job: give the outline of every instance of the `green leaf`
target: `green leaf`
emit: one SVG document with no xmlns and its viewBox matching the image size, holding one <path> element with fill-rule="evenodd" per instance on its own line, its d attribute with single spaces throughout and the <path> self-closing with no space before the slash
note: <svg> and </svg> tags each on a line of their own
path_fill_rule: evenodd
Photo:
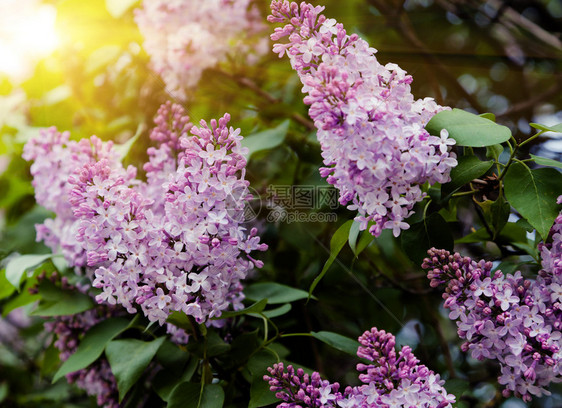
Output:
<svg viewBox="0 0 562 408">
<path fill-rule="evenodd" d="M 273 318 L 281 316 L 289 312 L 292 308 L 291 304 L 285 304 L 275 309 L 274 309 L 263 311 L 261 314 L 262 314 L 268 318 Z M 261 317 L 260 314 L 248 313 L 251 315 L 255 317 Z"/>
<path fill-rule="evenodd" d="M 265 348 L 254 353 L 249 359 L 246 365 L 246 367 L 249 371 L 252 377 L 258 377 L 262 379 L 264 374 L 267 374 L 267 368 L 278 362 L 277 356 L 270 348 Z"/>
<path fill-rule="evenodd" d="M 483 114 L 479 114 L 478 116 L 489 120 L 494 122 L 496 121 L 496 117 L 495 114 L 491 113 L 481 113 Z"/>
<path fill-rule="evenodd" d="M 532 232 L 534 229 L 534 228 L 530 223 L 529 225 L 528 221 L 522 218 L 521 218 L 514 223 L 528 232 Z"/>
<path fill-rule="evenodd" d="M 375 238 L 375 237 L 366 230 L 362 234 L 359 240 L 359 242 L 357 246 L 357 250 L 355 254 L 357 256 L 366 248 L 371 244 Z"/>
<path fill-rule="evenodd" d="M 199 408 L 200 397 L 202 386 L 201 388 L 201 384 L 188 382 L 184 382 L 177 385 L 171 393 L 168 398 L 168 403 L 167 408 Z"/>
<path fill-rule="evenodd" d="M 52 343 L 44 352 L 41 361 L 40 369 L 40 373 L 42 377 L 49 376 L 56 371 L 60 364 L 59 351 Z"/>
<path fill-rule="evenodd" d="M 349 236 L 348 239 L 349 245 L 354 254 L 356 253 L 357 241 L 360 231 L 360 222 L 354 220 L 349 232 Z"/>
<path fill-rule="evenodd" d="M 259 377 L 255 377 L 252 382 L 250 389 L 250 400 L 248 404 L 248 408 L 258 408 L 270 405 L 275 403 L 279 401 L 274 392 L 271 391 L 268 382 Z"/>
<path fill-rule="evenodd" d="M 548 126 L 540 124 L 534 123 L 530 123 L 529 125 L 534 128 L 545 132 L 548 131 L 559 133 L 562 133 L 562 123 L 557 124 L 552 126 Z"/>
<path fill-rule="evenodd" d="M 248 404 L 248 408 L 257 408 L 272 404 L 279 400 L 275 397 L 275 393 L 270 391 L 268 382 L 263 380 L 264 375 L 268 374 L 267 368 L 272 366 L 278 362 L 277 355 L 269 349 L 263 349 L 254 354 L 248 361 L 246 365 L 251 377 L 250 380 L 251 384 L 250 391 L 250 400 Z"/>
<path fill-rule="evenodd" d="M 0 270 L 0 300 L 8 297 L 15 291 L 15 287 L 6 279 L 6 271 L 7 270 L 4 269 Z"/>
<path fill-rule="evenodd" d="M 2 305 L 2 317 L 6 316 L 12 311 L 20 307 L 40 300 L 40 296 L 37 294 L 31 294 L 29 291 L 37 282 L 36 278 L 32 279 L 33 280 L 28 280 L 22 290 L 19 294 Z"/>
<path fill-rule="evenodd" d="M 165 402 L 169 402 L 170 397 L 175 387 L 181 383 L 190 381 L 199 364 L 199 358 L 191 358 L 188 363 L 183 373 L 179 376 L 175 371 L 168 369 L 162 370 L 157 373 L 152 382 L 153 388 L 156 392 Z M 162 349 L 162 346 L 157 354 L 157 358 Z"/>
<path fill-rule="evenodd" d="M 551 159 L 538 156 L 531 154 L 530 153 L 531 158 L 538 164 L 544 166 L 554 167 L 558 168 L 562 168 L 562 163 L 556 160 Z"/>
<path fill-rule="evenodd" d="M 139 379 L 146 368 L 164 341 L 166 337 L 161 337 L 149 342 L 133 339 L 116 340 L 109 342 L 105 348 L 105 352 L 113 373 L 116 379 L 119 392 L 119 402 L 121 402 L 128 391 Z"/>
<path fill-rule="evenodd" d="M 128 155 L 133 145 L 139 138 L 141 134 L 142 134 L 146 127 L 144 123 L 138 125 L 135 135 L 122 144 L 114 145 L 113 149 L 117 152 L 119 157 L 121 161 Z"/>
<path fill-rule="evenodd" d="M 55 301 L 45 301 L 41 300 L 37 308 L 29 314 L 33 316 L 40 316 L 44 317 L 73 315 L 93 308 L 95 304 L 92 299 L 88 296 L 79 292 L 71 291 L 61 291 L 61 296 L 59 300 Z"/>
<path fill-rule="evenodd" d="M 23 255 L 11 260 L 6 267 L 6 278 L 9 283 L 17 289 L 19 290 L 19 287 L 22 277 L 27 270 L 35 267 L 41 264 L 54 255 L 52 254 L 43 254 L 41 255 Z"/>
<path fill-rule="evenodd" d="M 526 237 L 526 232 L 524 228 L 516 223 L 507 223 L 499 234 L 499 235 L 496 239 L 499 243 L 508 244 L 521 243 L 526 244 L 528 241 Z M 466 243 L 473 243 L 490 241 L 493 239 L 484 227 L 483 227 L 459 239 L 455 240 L 455 244 Z"/>
<path fill-rule="evenodd" d="M 505 126 L 499 125 L 490 120 L 468 112 L 456 108 L 452 110 L 442 111 L 436 114 L 429 122 L 426 127 L 429 133 L 433 135 L 439 135 L 442 129 L 447 129 L 449 136 L 455 140 L 458 146 L 484 147 L 504 142 L 511 138 L 511 131 Z"/>
<path fill-rule="evenodd" d="M 232 345 L 226 343 L 218 334 L 214 329 L 210 328 L 205 336 L 205 338 L 200 341 L 193 341 L 188 343 L 187 348 L 190 354 L 194 355 L 202 359 L 206 357 L 212 357 L 220 355 L 225 353 L 229 351 Z"/>
<path fill-rule="evenodd" d="M 263 283 L 258 283 L 248 286 L 244 291 L 246 298 L 256 301 L 267 299 L 267 303 L 272 304 L 288 303 L 307 298 L 309 294 L 305 291 L 277 283 L 271 282 L 265 282 Z"/>
<path fill-rule="evenodd" d="M 315 288 L 320 281 L 327 272 L 330 267 L 336 259 L 338 254 L 342 249 L 345 244 L 348 240 L 349 235 L 351 228 L 353 224 L 353 220 L 349 220 L 339 227 L 332 237 L 330 244 L 330 255 L 323 268 L 319 275 L 315 278 L 311 285 L 309 289 L 309 296 L 311 296 Z"/>
<path fill-rule="evenodd" d="M 491 204 L 491 225 L 494 229 L 494 239 L 499 235 L 506 224 L 509 218 L 511 211 L 511 206 L 505 199 L 502 195 L 495 201 Z"/>
<path fill-rule="evenodd" d="M 231 349 L 228 354 L 224 355 L 221 359 L 225 362 L 223 368 L 227 369 L 236 370 L 241 366 L 245 365 L 250 357 L 256 353 L 257 351 L 261 349 L 264 341 L 262 336 L 260 334 L 258 328 L 253 331 L 244 333 L 234 338 L 231 344 Z"/>
<path fill-rule="evenodd" d="M 522 163 L 514 163 L 508 170 L 504 180 L 504 187 L 506 198 L 510 203 L 537 231 L 545 240 L 559 212 L 559 205 L 556 204 L 556 199 L 562 192 L 562 174 L 558 171 L 552 168 L 541 168 L 532 170 Z"/>
<path fill-rule="evenodd" d="M 224 392 L 221 386 L 216 384 L 203 385 L 198 383 L 185 382 L 178 385 L 172 392 L 169 398 L 169 402 L 167 408 L 222 408 L 224 401 Z"/>
<path fill-rule="evenodd" d="M 90 309 L 94 307 L 94 302 L 91 297 L 76 290 L 64 290 L 58 287 L 48 280 L 42 280 L 38 286 L 39 294 L 42 298 L 38 306 L 30 315 L 41 316 L 57 316 L 70 315 L 80 313 Z"/>
<path fill-rule="evenodd" d="M 275 128 L 266 130 L 246 137 L 241 141 L 242 147 L 246 147 L 249 149 L 248 154 L 248 159 L 256 152 L 273 148 L 279 146 L 285 139 L 289 127 L 290 121 L 286 120 Z"/>
<path fill-rule="evenodd" d="M 485 228 L 481 228 L 469 234 L 468 234 L 461 238 L 455 240 L 455 244 L 461 244 L 483 242 L 491 240 L 492 238 Z"/>
<path fill-rule="evenodd" d="M 111 318 L 98 324 L 90 329 L 86 334 L 78 346 L 76 352 L 69 357 L 62 365 L 53 377 L 53 383 L 57 381 L 67 374 L 77 371 L 86 367 L 92 363 L 100 357 L 107 343 L 126 329 L 129 325 L 129 321 L 122 318 Z"/>
<path fill-rule="evenodd" d="M 259 313 L 263 311 L 268 302 L 268 299 L 262 299 L 247 308 L 237 311 L 231 311 L 223 312 L 220 317 L 213 318 L 212 320 L 216 320 L 220 319 L 233 317 L 253 313 Z"/>
<path fill-rule="evenodd" d="M 458 165 L 451 170 L 451 180 L 449 183 L 442 185 L 442 191 L 450 195 L 463 186 L 486 173 L 493 165 L 493 161 L 482 161 L 477 157 L 473 155 L 467 155 L 458 158 Z"/>
<path fill-rule="evenodd" d="M 489 225 L 493 230 L 493 239 L 495 239 L 501 231 L 506 224 L 508 220 L 511 210 L 511 206 L 504 198 L 502 194 L 496 201 L 487 200 L 483 202 L 478 202 L 478 204 L 482 209 L 484 215 Z"/>
<path fill-rule="evenodd" d="M 327 331 L 321 331 L 319 332 L 311 332 L 311 335 L 315 338 L 325 343 L 338 350 L 348 354 L 352 356 L 357 357 L 357 350 L 360 345 L 358 341 L 341 335 L 339 334 Z"/>
<path fill-rule="evenodd" d="M 349 245 L 356 257 L 374 240 L 374 236 L 368 232 L 371 222 L 365 231 L 361 232 L 359 230 L 360 222 L 354 221 L 351 227 L 349 235 Z M 360 237 L 358 241 L 359 234 Z"/>
<path fill-rule="evenodd" d="M 454 246 L 454 239 L 447 223 L 443 217 L 437 213 L 432 213 L 422 221 L 412 224 L 409 229 L 402 232 L 401 237 L 401 241 L 402 247 L 410 259 L 415 263 L 419 265 L 427 255 L 427 250 L 433 247 L 452 250 Z"/>
<path fill-rule="evenodd" d="M 187 362 L 189 358 L 189 354 L 187 352 L 170 341 L 165 341 L 158 351 L 156 357 L 159 363 L 169 371 L 176 372 L 181 371 Z"/>
<path fill-rule="evenodd" d="M 181 328 L 185 330 L 189 333 L 193 332 L 194 329 L 192 324 L 187 316 L 184 312 L 174 311 L 167 318 L 166 322 L 174 325 L 179 328 Z"/>
<path fill-rule="evenodd" d="M 536 246 L 528 243 L 525 243 L 513 242 L 513 246 L 524 251 L 532 257 L 539 263 L 540 263 L 539 256 L 539 254 Z"/>
<path fill-rule="evenodd" d="M 214 357 L 225 353 L 229 351 L 231 347 L 231 345 L 225 342 L 221 336 L 217 332 L 213 330 L 209 330 L 206 339 L 207 344 L 206 347 L 206 353 L 207 357 Z"/>
<path fill-rule="evenodd" d="M 487 158 L 492 159 L 498 161 L 500 156 L 503 152 L 504 151 L 504 147 L 500 144 L 497 144 L 493 145 L 487 146 L 486 151 L 486 156 Z"/>
</svg>

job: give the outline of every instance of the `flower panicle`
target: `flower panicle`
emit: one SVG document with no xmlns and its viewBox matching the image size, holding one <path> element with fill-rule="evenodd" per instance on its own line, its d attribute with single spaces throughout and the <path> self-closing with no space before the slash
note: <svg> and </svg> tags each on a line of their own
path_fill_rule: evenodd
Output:
<svg viewBox="0 0 562 408">
<path fill-rule="evenodd" d="M 444 408 L 451 408 L 455 398 L 447 393 L 443 386 L 444 381 L 425 366 L 421 365 L 408 346 L 404 346 L 397 354 L 395 347 L 395 338 L 392 334 L 373 328 L 359 337 L 358 357 L 371 361 L 372 364 L 358 363 L 357 370 L 363 373 L 358 376 L 364 385 L 353 387 L 347 386 L 342 394 L 339 384 L 323 380 L 318 372 L 308 374 L 302 369 L 295 370 L 292 365 L 285 367 L 283 363 L 278 363 L 268 369 L 269 375 L 264 376 L 264 380 L 269 382 L 271 391 L 276 393 L 277 398 L 283 401 L 278 408 L 297 407 L 335 407 L 352 408 L 357 407 L 376 408 L 389 406 L 408 408 L 412 406 L 427 408 L 431 407 Z"/>
<path fill-rule="evenodd" d="M 246 149 L 242 148 L 240 130 L 228 126 L 230 115 L 193 126 L 181 105 L 166 103 L 159 109 L 151 136 L 156 146 L 148 149 L 149 161 L 145 165 L 147 182 L 137 180 L 135 167 L 124 168 L 111 145 L 94 138 L 77 143 L 68 141 L 68 136 L 51 129 L 48 141 L 32 140 L 26 147 L 28 160 L 35 160 L 32 173 L 37 181 L 44 175 L 38 170 L 60 166 L 59 157 L 72 159 L 57 180 L 64 193 L 53 199 L 56 218 L 50 224 L 54 238 L 66 233 L 75 246 L 71 265 L 86 268 L 94 286 L 102 290 L 95 299 L 102 304 L 121 305 L 130 313 L 142 312 L 150 321 L 165 325 L 178 342 L 187 342 L 187 333 L 165 322 L 172 312 L 182 312 L 193 317 L 197 322 L 221 325 L 225 322 L 210 320 L 229 308 L 243 309 L 242 281 L 254 267 L 263 267 L 263 262 L 253 258 L 253 251 L 265 251 L 268 245 L 261 243 L 255 227 L 246 232 L 244 220 L 245 202 L 251 198 L 245 178 Z M 50 154 L 42 156 L 37 153 L 46 144 Z M 60 220 L 64 220 L 62 232 L 56 229 Z M 45 232 L 39 239 L 47 237 Z"/>
<path fill-rule="evenodd" d="M 465 341 L 460 348 L 464 351 L 470 351 L 473 358 L 497 360 L 502 374 L 497 379 L 504 387 L 503 393 L 506 397 L 512 394 L 529 402 L 533 396 L 549 395 L 548 385 L 553 382 L 560 382 L 562 366 L 561 339 L 562 318 L 561 305 L 562 295 L 560 277 L 552 268 L 560 258 L 560 253 L 556 253 L 556 245 L 547 248 L 551 244 L 543 246 L 543 267 L 535 280 L 525 279 L 519 271 L 512 274 L 505 274 L 498 270 L 493 272 L 491 263 L 483 261 L 475 262 L 471 258 L 432 248 L 421 266 L 427 270 L 432 287 L 444 286 L 444 307 L 450 310 L 449 318 L 456 321 L 459 337 Z M 561 226 L 555 225 L 552 230 L 557 230 Z"/>
<path fill-rule="evenodd" d="M 356 34 L 348 35 L 342 24 L 321 14 L 323 7 L 309 4 L 275 0 L 271 4 L 272 13 L 267 19 L 273 23 L 284 23 L 283 27 L 277 27 L 271 37 L 276 43 L 272 50 L 281 57 L 286 54 L 302 82 L 305 104 L 310 105 L 309 114 L 318 130 L 317 136 L 321 146 L 324 165 L 320 170 L 320 175 L 339 190 L 339 202 L 358 212 L 357 220 L 362 230 L 368 229 L 371 234 L 378 236 L 385 229 L 391 229 L 396 237 L 410 226 L 404 220 L 411 215 L 413 206 L 426 195 L 421 188 L 424 183 L 448 182 L 451 168 L 457 164 L 454 153 L 449 151 L 454 142 L 443 129 L 439 137 L 429 135 L 424 127 L 434 114 L 446 108 L 438 106 L 432 99 L 414 100 L 410 86 L 413 78 L 395 64 L 381 65 L 375 57 L 376 50 Z"/>
</svg>

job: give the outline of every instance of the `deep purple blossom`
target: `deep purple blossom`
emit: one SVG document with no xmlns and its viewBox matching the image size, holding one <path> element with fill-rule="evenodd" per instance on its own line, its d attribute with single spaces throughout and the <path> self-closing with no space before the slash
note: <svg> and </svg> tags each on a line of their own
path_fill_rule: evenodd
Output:
<svg viewBox="0 0 562 408">
<path fill-rule="evenodd" d="M 450 309 L 449 318 L 457 321 L 458 335 L 466 341 L 461 347 L 465 352 L 470 350 L 473 357 L 479 359 L 496 359 L 500 364 L 501 374 L 498 379 L 504 387 L 504 396 L 514 395 L 528 402 L 534 396 L 548 395 L 547 386 L 552 382 L 562 382 L 562 311 L 559 294 L 562 281 L 561 255 L 562 251 L 562 215 L 559 215 L 552 229 L 552 243 L 541 245 L 542 269 L 535 280 L 525 280 L 519 271 L 513 274 L 505 274 L 500 271 L 492 272 L 492 263 L 482 261 L 476 262 L 467 257 L 461 257 L 458 253 L 452 254 L 445 250 L 428 250 L 429 257 L 424 260 L 422 267 L 428 270 L 431 287 L 445 286 L 445 307 Z"/>
<path fill-rule="evenodd" d="M 361 230 L 367 229 L 377 237 L 383 229 L 391 229 L 396 237 L 409 226 L 404 220 L 410 216 L 413 205 L 424 197 L 421 187 L 424 183 L 448 182 L 451 168 L 457 164 L 454 153 L 448 151 L 454 140 L 450 139 L 446 130 L 441 131 L 441 137 L 430 136 L 424 127 L 433 115 L 444 108 L 439 106 L 430 98 L 415 101 L 410 88 L 412 77 L 395 64 L 380 65 L 375 56 L 375 50 L 355 34 L 348 35 L 341 24 L 320 14 L 324 7 L 286 1 L 274 0 L 271 4 L 272 13 L 267 21 L 285 24 L 270 35 L 274 42 L 288 36 L 288 43 L 276 43 L 272 49 L 281 57 L 286 53 L 303 84 L 304 102 L 310 106 L 309 114 L 318 130 L 317 136 L 321 146 L 325 167 L 320 169 L 320 174 L 339 190 L 341 204 L 358 211 Z"/>
<path fill-rule="evenodd" d="M 296 370 L 290 365 L 285 368 L 284 363 L 279 363 L 268 369 L 270 374 L 263 377 L 269 382 L 271 391 L 276 392 L 276 397 L 285 402 L 278 405 L 279 408 L 299 407 L 386 408 L 395 407 L 406 408 L 413 407 L 428 408 L 432 407 L 441 408 L 450 407 L 455 400 L 454 396 L 447 393 L 443 386 L 444 381 L 425 366 L 421 365 L 408 346 L 404 346 L 397 354 L 395 347 L 395 336 L 382 330 L 373 328 L 359 337 L 360 346 L 357 352 L 358 356 L 373 363 L 367 364 L 359 363 L 356 368 L 360 373 L 359 378 L 364 385 L 353 387 L 347 387 L 342 394 L 339 384 L 323 380 L 317 372 L 308 375 L 301 369 Z"/>
</svg>

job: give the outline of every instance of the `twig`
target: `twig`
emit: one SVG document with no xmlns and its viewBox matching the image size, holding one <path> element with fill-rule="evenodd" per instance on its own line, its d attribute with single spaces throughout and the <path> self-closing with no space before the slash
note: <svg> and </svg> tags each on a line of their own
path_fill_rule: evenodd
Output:
<svg viewBox="0 0 562 408">
<path fill-rule="evenodd" d="M 456 378 L 456 375 L 452 358 L 449 347 L 442 330 L 439 319 L 435 311 L 435 308 L 431 306 L 427 297 L 428 296 L 423 296 L 423 301 L 425 307 L 429 313 L 430 320 L 436 332 L 439 342 L 442 351 L 444 356 L 448 371 L 449 371 L 450 378 Z"/>
<path fill-rule="evenodd" d="M 408 17 L 405 13 L 398 14 L 394 11 L 388 8 L 384 1 L 378 0 L 369 0 L 369 2 L 388 18 L 389 24 L 395 28 L 398 32 L 424 56 L 428 63 L 433 65 L 438 74 L 451 83 L 473 108 L 480 112 L 485 111 L 478 101 L 459 84 L 457 80 L 447 69 L 441 62 L 425 45 L 418 37 Z"/>
<path fill-rule="evenodd" d="M 504 4 L 504 2 L 497 0 L 489 0 L 488 4 L 498 10 L 502 10 L 501 15 L 499 12 L 497 18 L 498 22 L 502 22 L 505 24 L 510 23 L 527 31 L 543 43 L 552 47 L 562 52 L 562 41 L 552 34 L 548 32 L 510 7 Z"/>
<path fill-rule="evenodd" d="M 275 97 L 258 86 L 255 82 L 250 79 L 246 77 L 232 75 L 224 71 L 218 70 L 219 73 L 227 77 L 231 80 L 246 88 L 251 90 L 257 95 L 264 99 L 271 104 L 276 104 L 281 103 L 281 100 Z M 294 111 L 290 116 L 293 120 L 311 130 L 315 130 L 316 128 L 313 122 L 299 114 Z"/>
<path fill-rule="evenodd" d="M 505 117 L 518 114 L 534 107 L 539 103 L 559 94 L 562 89 L 562 77 L 557 77 L 558 79 L 553 86 L 544 92 L 516 104 L 512 105 L 513 106 L 501 114 L 495 115 L 498 117 Z"/>
</svg>

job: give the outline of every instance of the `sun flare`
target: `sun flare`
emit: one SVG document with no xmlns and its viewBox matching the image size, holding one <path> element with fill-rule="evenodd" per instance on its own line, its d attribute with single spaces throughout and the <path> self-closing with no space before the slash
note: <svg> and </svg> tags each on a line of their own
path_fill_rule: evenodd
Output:
<svg viewBox="0 0 562 408">
<path fill-rule="evenodd" d="M 35 0 L 0 0 L 0 74 L 6 74 L 13 80 L 17 81 L 25 78 L 31 73 L 34 63 L 41 58 L 47 56 L 55 50 L 59 43 L 59 39 L 55 27 L 56 11 L 53 6 L 41 3 Z"/>
</svg>

